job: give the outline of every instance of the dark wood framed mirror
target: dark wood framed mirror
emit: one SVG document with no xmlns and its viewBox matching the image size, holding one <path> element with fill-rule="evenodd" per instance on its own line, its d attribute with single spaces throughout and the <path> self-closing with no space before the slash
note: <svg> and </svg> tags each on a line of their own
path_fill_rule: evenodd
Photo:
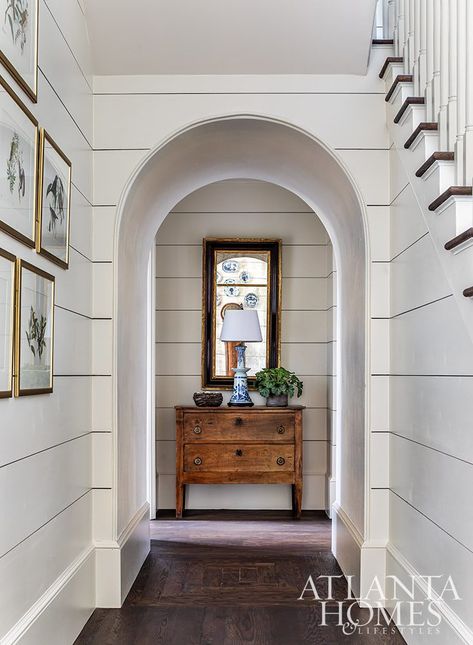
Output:
<svg viewBox="0 0 473 645">
<path fill-rule="evenodd" d="M 281 290 L 281 241 L 273 239 L 249 239 L 241 238 L 223 239 L 205 238 L 203 242 L 202 361 L 202 387 L 208 389 L 232 389 L 233 381 L 233 367 L 236 367 L 235 343 L 219 341 L 225 312 L 232 308 L 253 309 L 257 311 L 263 339 L 262 343 L 249 343 L 246 352 L 246 364 L 249 369 L 248 376 L 249 386 L 254 388 L 255 374 L 264 367 L 276 367 L 280 365 Z"/>
</svg>

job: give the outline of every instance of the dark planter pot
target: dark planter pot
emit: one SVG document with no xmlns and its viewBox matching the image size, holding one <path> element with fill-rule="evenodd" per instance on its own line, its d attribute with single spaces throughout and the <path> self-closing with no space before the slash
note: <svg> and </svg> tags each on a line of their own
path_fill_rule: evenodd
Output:
<svg viewBox="0 0 473 645">
<path fill-rule="evenodd" d="M 287 407 L 288 405 L 288 396 L 287 394 L 285 395 L 280 395 L 278 396 L 274 395 L 270 395 L 266 400 L 266 406 L 271 407 Z"/>
</svg>

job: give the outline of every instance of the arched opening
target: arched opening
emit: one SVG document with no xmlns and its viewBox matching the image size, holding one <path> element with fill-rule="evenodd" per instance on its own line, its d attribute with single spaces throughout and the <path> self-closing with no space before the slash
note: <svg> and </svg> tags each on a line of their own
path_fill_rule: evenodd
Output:
<svg viewBox="0 0 473 645">
<path fill-rule="evenodd" d="M 120 200 L 114 247 L 114 457 L 115 479 L 114 512 L 116 536 L 121 535 L 147 497 L 147 479 L 146 475 L 149 374 L 146 369 L 148 358 L 148 292 L 147 279 L 150 253 L 156 232 L 172 208 L 187 195 L 208 184 L 228 179 L 255 179 L 279 185 L 301 198 L 320 218 L 332 239 L 338 274 L 338 299 L 340 314 L 337 321 L 337 335 L 339 339 L 337 397 L 338 420 L 336 516 L 333 547 L 345 573 L 359 575 L 361 545 L 366 533 L 366 435 L 368 300 L 368 251 L 366 217 L 358 190 L 345 168 L 324 145 L 306 133 L 287 124 L 254 116 L 236 116 L 198 123 L 170 138 L 151 153 L 132 176 Z M 341 535 L 338 527 L 347 527 L 358 543 L 358 556 L 347 546 L 347 535 Z"/>
</svg>

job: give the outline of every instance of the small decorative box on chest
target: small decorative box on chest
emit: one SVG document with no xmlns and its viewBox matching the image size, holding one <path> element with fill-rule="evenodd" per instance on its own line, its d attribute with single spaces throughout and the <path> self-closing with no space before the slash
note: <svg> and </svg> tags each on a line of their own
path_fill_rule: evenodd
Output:
<svg viewBox="0 0 473 645">
<path fill-rule="evenodd" d="M 225 484 L 229 483 L 288 484 L 292 485 L 293 510 L 296 517 L 300 517 L 302 500 L 302 420 L 303 406 L 292 406 L 285 408 L 270 408 L 263 406 L 240 409 L 234 407 L 207 408 L 176 406 L 176 517 L 181 518 L 184 508 L 185 484 Z"/>
</svg>

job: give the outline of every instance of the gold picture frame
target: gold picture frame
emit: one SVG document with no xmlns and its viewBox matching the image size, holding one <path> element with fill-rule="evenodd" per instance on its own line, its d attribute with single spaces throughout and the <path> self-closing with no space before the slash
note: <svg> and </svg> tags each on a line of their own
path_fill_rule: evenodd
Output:
<svg viewBox="0 0 473 645">
<path fill-rule="evenodd" d="M 37 194 L 36 223 L 36 251 L 64 269 L 68 269 L 69 263 L 70 224 L 72 179 L 72 163 L 43 127 L 40 131 L 39 156 L 39 168 Z"/>
<path fill-rule="evenodd" d="M 35 248 L 37 205 L 37 192 L 39 135 L 38 122 L 34 116 L 10 87 L 4 78 L 0 76 L 0 168 L 1 172 L 0 177 L 0 229 L 29 247 Z"/>
<path fill-rule="evenodd" d="M 38 94 L 38 54 L 39 32 L 39 0 L 0 0 L 0 14 L 3 18 L 4 24 L 0 32 L 0 61 L 18 85 L 22 89 L 32 102 L 36 103 Z M 30 5 L 34 5 L 33 10 L 29 11 Z"/>
<path fill-rule="evenodd" d="M 55 278 L 54 276 L 23 260 L 17 258 L 16 271 L 16 308 L 15 331 L 15 396 L 20 396 L 53 393 L 54 337 Z"/>
<path fill-rule="evenodd" d="M 13 382 L 15 326 L 15 293 L 16 271 L 16 257 L 4 249 L 0 249 L 0 398 L 11 398 L 13 391 Z"/>
</svg>

